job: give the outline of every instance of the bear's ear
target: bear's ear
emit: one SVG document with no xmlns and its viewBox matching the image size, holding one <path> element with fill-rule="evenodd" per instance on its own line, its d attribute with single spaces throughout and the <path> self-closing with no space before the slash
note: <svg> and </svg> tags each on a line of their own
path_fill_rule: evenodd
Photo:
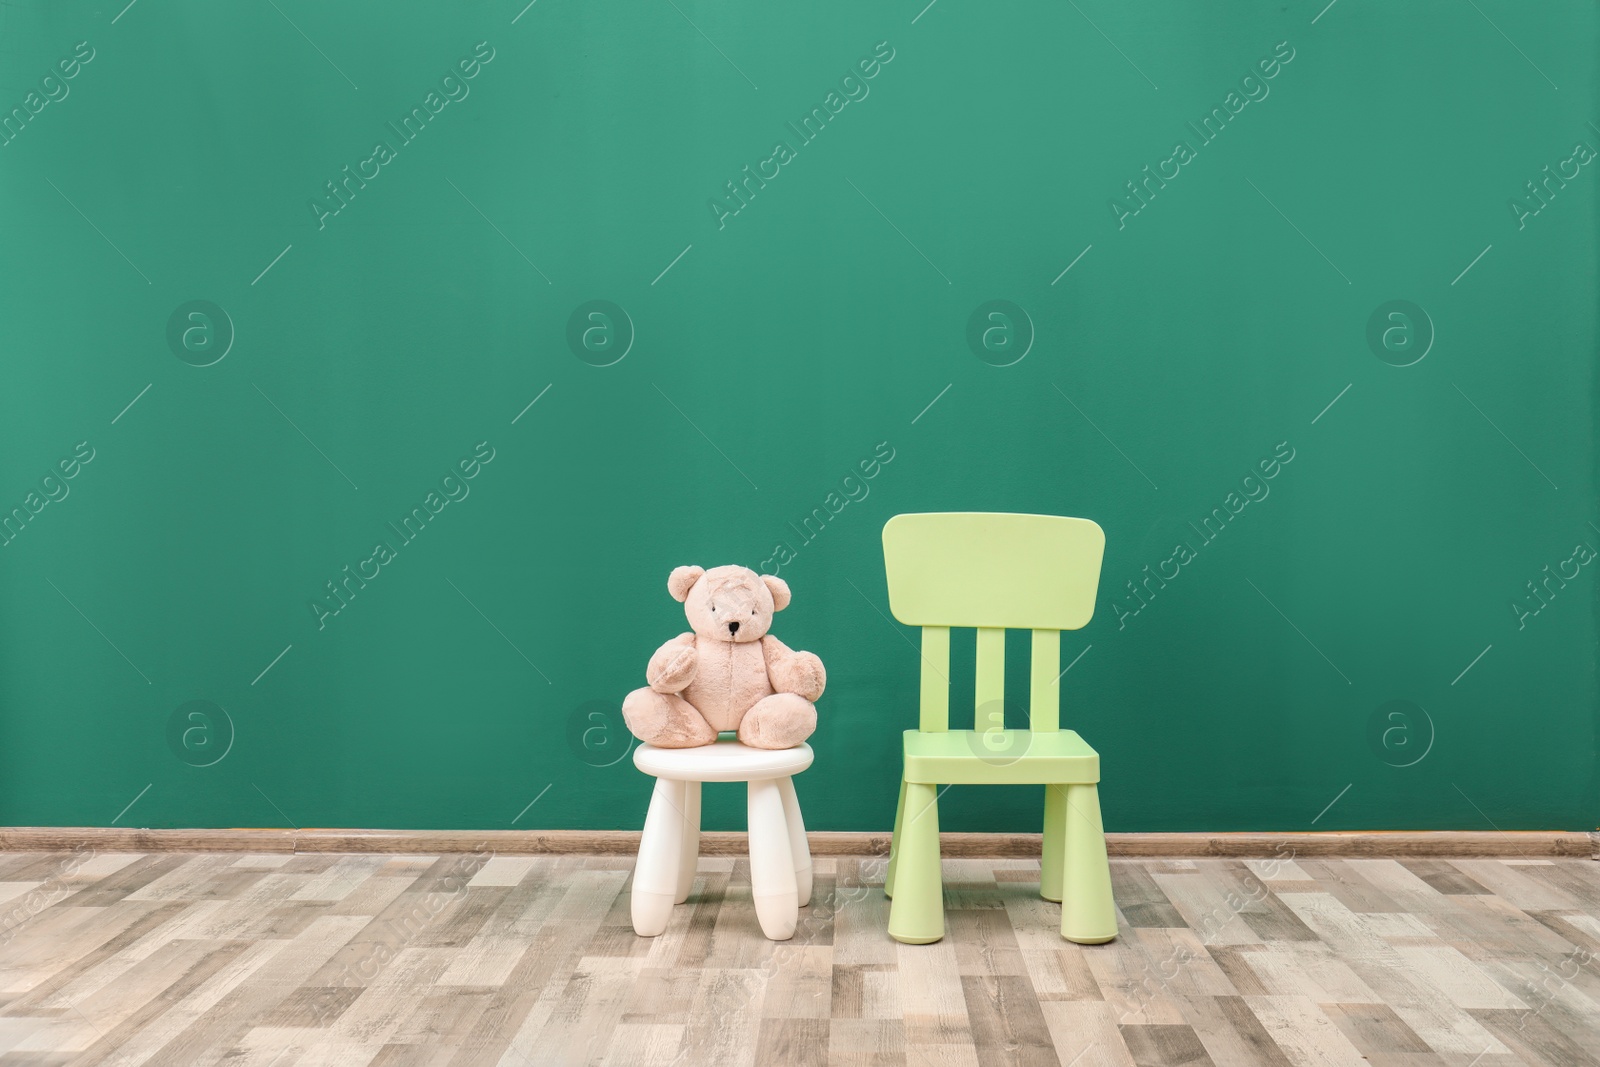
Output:
<svg viewBox="0 0 1600 1067">
<path fill-rule="evenodd" d="M 667 585 L 670 595 L 679 602 L 684 602 L 693 586 L 705 573 L 704 568 L 697 566 L 679 566 L 670 573 Z"/>
<path fill-rule="evenodd" d="M 791 592 L 786 582 L 774 575 L 762 574 L 761 578 L 773 597 L 774 605 L 774 611 L 781 611 L 791 603 Z"/>
</svg>

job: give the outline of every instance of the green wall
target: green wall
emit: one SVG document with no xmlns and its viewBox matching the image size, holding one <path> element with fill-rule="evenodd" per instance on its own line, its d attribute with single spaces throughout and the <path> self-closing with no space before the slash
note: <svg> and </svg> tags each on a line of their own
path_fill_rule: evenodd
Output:
<svg viewBox="0 0 1600 1067">
<path fill-rule="evenodd" d="M 1004 510 L 1092 516 L 1109 538 L 1098 614 L 1064 642 L 1066 720 L 1102 752 L 1111 829 L 1593 828 L 1597 823 L 1595 473 L 1597 22 L 1593 3 L 1301 2 L 735 4 L 726 0 L 426 4 L 19 2 L 0 8 L 0 103 L 11 116 L 0 155 L 5 390 L 0 391 L 0 505 L 13 517 L 0 553 L 0 824 L 638 828 L 647 798 L 615 710 L 657 644 L 684 628 L 663 581 L 674 564 L 780 566 L 796 597 L 774 632 L 828 664 L 813 768 L 797 783 L 813 829 L 885 829 L 892 819 L 900 730 L 915 723 L 916 633 L 888 620 L 878 531 L 899 511 Z M 943 801 L 947 830 L 1037 830 L 1038 792 L 954 790 Z M 336 614 L 311 607 L 346 565 L 377 573 Z M 708 791 L 707 826 L 742 826 L 742 793 Z M 440 511 L 409 544 L 389 529 L 433 493 Z M 742 203 L 725 192 L 747 165 L 767 182 Z M 1024 693 L 1024 648 L 1012 645 L 1013 690 Z M 833 504 L 810 541 L 795 528 Z"/>
</svg>

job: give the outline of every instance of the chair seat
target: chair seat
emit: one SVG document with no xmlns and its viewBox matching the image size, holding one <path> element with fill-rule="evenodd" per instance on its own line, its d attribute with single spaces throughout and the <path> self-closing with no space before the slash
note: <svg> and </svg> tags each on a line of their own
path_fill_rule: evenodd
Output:
<svg viewBox="0 0 1600 1067">
<path fill-rule="evenodd" d="M 721 782 L 745 782 L 790 777 L 807 769 L 813 761 L 813 750 L 805 743 L 794 748 L 777 750 L 755 748 L 727 738 L 705 746 L 675 749 L 642 744 L 635 749 L 633 759 L 637 768 L 645 774 L 676 781 Z"/>
<path fill-rule="evenodd" d="M 1091 784 L 1099 782 L 1099 755 L 1074 731 L 997 730 L 993 731 L 953 730 L 938 732 L 904 731 L 904 778 L 906 782 L 939 785 L 962 784 Z"/>
</svg>

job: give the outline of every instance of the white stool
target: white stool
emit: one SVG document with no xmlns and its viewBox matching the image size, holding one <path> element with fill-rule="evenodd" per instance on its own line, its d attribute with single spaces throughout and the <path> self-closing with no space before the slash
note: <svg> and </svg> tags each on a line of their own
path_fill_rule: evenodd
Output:
<svg viewBox="0 0 1600 1067">
<path fill-rule="evenodd" d="M 695 877 L 700 827 L 700 787 L 702 782 L 747 782 L 748 820 L 753 899 L 763 933 L 773 941 L 792 938 L 798 919 L 798 908 L 809 904 L 812 887 L 812 865 L 801 814 L 791 776 L 810 767 L 814 755 L 808 744 L 785 750 L 754 749 L 734 740 L 720 740 L 710 745 L 684 749 L 666 749 L 643 744 L 633 752 L 637 769 L 657 778 L 642 836 L 633 879 L 631 907 L 633 927 L 639 936 L 658 936 L 666 929 L 674 904 L 687 900 Z"/>
</svg>

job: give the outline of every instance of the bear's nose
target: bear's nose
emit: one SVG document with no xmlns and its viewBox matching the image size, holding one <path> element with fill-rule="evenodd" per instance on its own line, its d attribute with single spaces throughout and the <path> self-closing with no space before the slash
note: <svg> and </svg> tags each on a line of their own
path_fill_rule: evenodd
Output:
<svg viewBox="0 0 1600 1067">
<path fill-rule="evenodd" d="M 730 634 L 736 634 L 740 626 L 740 623 L 736 621 L 732 621 L 727 624 Z"/>
</svg>

